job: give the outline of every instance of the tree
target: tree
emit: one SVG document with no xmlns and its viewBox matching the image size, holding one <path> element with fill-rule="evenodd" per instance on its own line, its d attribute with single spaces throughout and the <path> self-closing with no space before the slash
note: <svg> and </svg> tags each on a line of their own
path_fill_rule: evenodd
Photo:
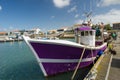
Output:
<svg viewBox="0 0 120 80">
<path fill-rule="evenodd" d="M 110 25 L 111 24 L 106 24 L 104 28 L 107 30 L 111 30 L 112 29 Z"/>
</svg>

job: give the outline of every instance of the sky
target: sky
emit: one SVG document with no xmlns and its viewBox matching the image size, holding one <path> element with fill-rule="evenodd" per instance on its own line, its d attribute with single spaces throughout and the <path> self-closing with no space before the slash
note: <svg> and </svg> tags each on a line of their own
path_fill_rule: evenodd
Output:
<svg viewBox="0 0 120 80">
<path fill-rule="evenodd" d="M 64 27 L 70 27 L 74 25 L 75 24 L 80 24 L 86 19 L 85 14 L 85 13 L 89 13 L 92 12 L 91 16 L 90 18 L 92 19 L 92 23 L 96 24 L 100 22 L 102 22 L 106 24 L 111 24 L 116 22 L 120 22 L 120 1 L 118 0 L 0 0 L 0 31 L 20 30 L 26 29 L 39 28 L 44 31 L 55 29 L 58 29 Z"/>
</svg>

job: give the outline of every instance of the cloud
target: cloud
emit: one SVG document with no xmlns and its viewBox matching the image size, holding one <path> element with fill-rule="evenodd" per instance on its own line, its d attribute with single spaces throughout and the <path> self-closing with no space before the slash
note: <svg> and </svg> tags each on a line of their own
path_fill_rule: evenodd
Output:
<svg viewBox="0 0 120 80">
<path fill-rule="evenodd" d="M 82 24 L 83 22 L 83 20 L 81 19 L 79 19 L 75 21 L 75 24 Z"/>
<path fill-rule="evenodd" d="M 108 12 L 109 13 L 97 15 L 93 17 L 94 23 L 95 23 L 101 22 L 108 23 L 120 22 L 120 17 L 119 19 L 120 15 L 120 10 L 113 9 Z"/>
<path fill-rule="evenodd" d="M 78 18 L 79 16 L 79 14 L 77 14 L 76 13 L 75 18 Z"/>
<path fill-rule="evenodd" d="M 58 8 L 62 8 L 66 6 L 69 6 L 70 4 L 70 0 L 53 0 L 54 5 Z"/>
<path fill-rule="evenodd" d="M 108 13 L 96 15 L 92 17 L 92 22 L 95 24 L 99 23 L 97 22 L 102 22 L 106 24 L 110 23 L 111 25 L 111 23 L 120 22 L 120 17 L 119 19 L 120 15 L 120 10 L 113 9 L 108 12 Z M 75 22 L 80 24 L 81 23 L 84 21 L 81 19 L 77 20 Z"/>
<path fill-rule="evenodd" d="M 0 6 L 0 12 L 2 10 L 2 6 Z"/>
<path fill-rule="evenodd" d="M 11 25 L 9 28 L 10 30 L 14 29 Z"/>
<path fill-rule="evenodd" d="M 56 17 L 55 16 L 51 16 L 52 19 Z"/>
<path fill-rule="evenodd" d="M 69 11 L 68 9 L 68 13 L 75 12 L 73 11 L 77 12 L 77 6 L 73 6 Z"/>
<path fill-rule="evenodd" d="M 100 0 L 100 1 L 97 5 L 98 7 L 102 6 L 103 8 L 105 6 L 116 5 L 120 4 L 120 0 Z"/>
</svg>

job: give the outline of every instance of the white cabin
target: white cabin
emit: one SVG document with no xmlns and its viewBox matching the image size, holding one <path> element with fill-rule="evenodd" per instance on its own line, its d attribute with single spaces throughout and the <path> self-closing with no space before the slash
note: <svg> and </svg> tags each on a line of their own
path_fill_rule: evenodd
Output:
<svg viewBox="0 0 120 80">
<path fill-rule="evenodd" d="M 76 30 L 78 31 L 75 31 L 76 36 L 75 37 L 77 43 L 79 43 L 83 45 L 91 46 L 95 46 L 95 30 L 90 29 L 90 28 L 83 27 L 78 29 Z M 85 29 L 84 30 L 84 28 L 85 28 Z"/>
</svg>

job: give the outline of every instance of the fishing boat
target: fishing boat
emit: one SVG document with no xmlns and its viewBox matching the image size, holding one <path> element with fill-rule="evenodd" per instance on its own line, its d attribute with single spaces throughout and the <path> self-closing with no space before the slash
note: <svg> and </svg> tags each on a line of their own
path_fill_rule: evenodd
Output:
<svg viewBox="0 0 120 80">
<path fill-rule="evenodd" d="M 75 70 L 79 60 L 81 56 L 81 59 L 81 60 L 80 64 L 78 68 L 81 68 L 89 66 L 91 64 L 92 64 L 96 57 L 98 52 L 102 50 L 103 52 L 106 49 L 107 45 L 107 43 L 103 43 L 102 41 L 96 41 L 95 38 L 95 30 L 93 30 L 88 26 L 82 26 L 82 27 L 75 29 L 75 38 L 76 42 L 69 41 L 65 40 L 51 40 L 35 39 L 31 39 L 31 38 L 27 36 L 23 36 L 24 39 L 27 44 L 28 45 L 35 56 L 40 67 L 44 75 L 44 76 L 48 76 L 53 75 L 64 72 L 71 71 Z"/>
</svg>

